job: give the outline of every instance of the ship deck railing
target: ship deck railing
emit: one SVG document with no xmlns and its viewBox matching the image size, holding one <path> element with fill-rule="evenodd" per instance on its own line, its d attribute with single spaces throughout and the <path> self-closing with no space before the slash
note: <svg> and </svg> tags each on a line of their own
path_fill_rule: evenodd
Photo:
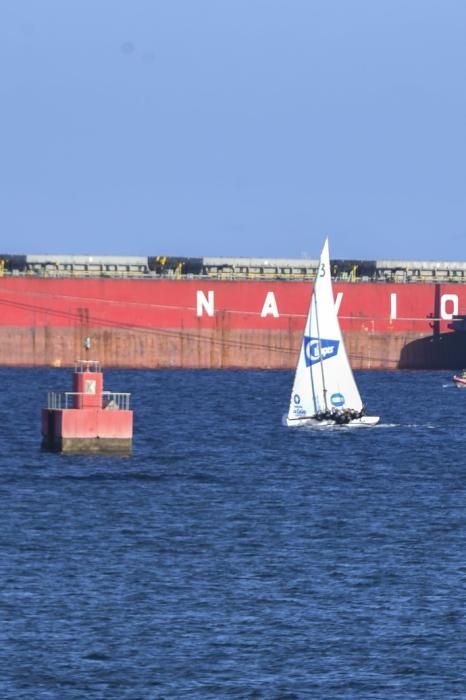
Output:
<svg viewBox="0 0 466 700">
<path fill-rule="evenodd" d="M 82 392 L 71 392 L 67 391 L 63 392 L 49 391 L 47 395 L 47 409 L 57 410 L 66 409 L 81 409 L 83 406 L 84 398 L 89 399 L 90 394 Z M 130 393 L 105 391 L 102 394 L 102 405 L 97 407 L 108 410 L 130 410 Z"/>
<path fill-rule="evenodd" d="M 62 270 L 30 269 L 22 271 L 0 270 L 0 277 L 29 277 L 49 279 L 83 279 L 144 280 L 148 281 L 157 279 L 170 280 L 192 280 L 205 281 L 212 280 L 235 281 L 297 281 L 314 282 L 318 270 L 309 269 L 305 270 L 280 271 L 228 270 L 210 270 L 197 274 L 168 270 L 163 272 L 147 271 L 102 271 Z M 336 282 L 363 283 L 405 283 L 409 284 L 422 283 L 464 283 L 466 279 L 466 270 L 378 270 L 374 275 L 365 275 L 346 273 L 332 274 L 332 280 Z"/>
</svg>

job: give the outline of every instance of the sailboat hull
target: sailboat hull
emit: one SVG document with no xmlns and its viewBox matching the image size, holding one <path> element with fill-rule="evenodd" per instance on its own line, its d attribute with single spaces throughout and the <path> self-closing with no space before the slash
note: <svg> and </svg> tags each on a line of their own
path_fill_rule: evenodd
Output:
<svg viewBox="0 0 466 700">
<path fill-rule="evenodd" d="M 350 422 L 353 424 L 358 424 L 362 426 L 373 426 L 379 423 L 381 417 L 377 416 L 364 416 L 359 419 L 357 419 L 353 421 Z"/>
<path fill-rule="evenodd" d="M 319 428 L 335 426 L 354 427 L 370 427 L 379 423 L 380 418 L 377 416 L 363 416 L 361 417 L 350 421 L 346 423 L 338 423 L 333 420 L 318 420 L 314 418 L 306 418 L 292 419 L 286 418 L 285 422 L 288 427 L 301 427 L 306 426 Z"/>
</svg>

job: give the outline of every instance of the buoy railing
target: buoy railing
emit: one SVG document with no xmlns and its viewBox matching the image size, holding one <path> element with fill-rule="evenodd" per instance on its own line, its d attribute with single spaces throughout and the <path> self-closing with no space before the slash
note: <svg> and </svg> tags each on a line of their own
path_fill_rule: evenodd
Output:
<svg viewBox="0 0 466 700">
<path fill-rule="evenodd" d="M 75 362 L 74 371 L 76 373 L 83 373 L 88 372 L 101 373 L 101 366 L 100 361 L 94 360 L 78 360 Z"/>
<path fill-rule="evenodd" d="M 47 395 L 47 408 L 56 410 L 63 409 L 81 409 L 85 397 L 86 399 L 90 396 L 84 392 L 58 392 L 50 391 Z M 130 393 L 104 391 L 102 394 L 102 403 L 101 408 L 105 409 L 126 410 L 130 410 Z"/>
</svg>

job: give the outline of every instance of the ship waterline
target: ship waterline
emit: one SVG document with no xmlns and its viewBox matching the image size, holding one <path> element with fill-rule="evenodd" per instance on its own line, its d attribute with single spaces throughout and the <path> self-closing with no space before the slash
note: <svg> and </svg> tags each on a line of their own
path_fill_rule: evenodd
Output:
<svg viewBox="0 0 466 700">
<path fill-rule="evenodd" d="M 163 368 L 251 368 L 294 369 L 312 287 L 308 281 L 187 279 L 122 279 L 102 277 L 84 279 L 11 276 L 0 279 L 0 364 L 14 366 L 70 366 L 82 355 L 84 337 L 92 338 L 92 351 L 106 367 Z M 356 369 L 445 369 L 461 367 L 466 361 L 466 334 L 453 330 L 455 318 L 466 313 L 466 283 L 390 283 L 361 281 L 334 283 L 335 301 L 351 364 Z"/>
</svg>

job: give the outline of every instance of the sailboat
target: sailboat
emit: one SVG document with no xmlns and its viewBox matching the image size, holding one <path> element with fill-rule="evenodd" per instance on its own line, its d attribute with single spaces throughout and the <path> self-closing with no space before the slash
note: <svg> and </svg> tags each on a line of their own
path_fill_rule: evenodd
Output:
<svg viewBox="0 0 466 700">
<path fill-rule="evenodd" d="M 326 239 L 323 247 L 306 322 L 291 394 L 288 414 L 285 418 L 286 425 L 291 426 L 313 425 L 318 427 L 344 424 L 352 426 L 373 426 L 379 422 L 379 416 L 367 416 L 347 355 L 335 307 L 332 286 L 328 239 Z"/>
</svg>

